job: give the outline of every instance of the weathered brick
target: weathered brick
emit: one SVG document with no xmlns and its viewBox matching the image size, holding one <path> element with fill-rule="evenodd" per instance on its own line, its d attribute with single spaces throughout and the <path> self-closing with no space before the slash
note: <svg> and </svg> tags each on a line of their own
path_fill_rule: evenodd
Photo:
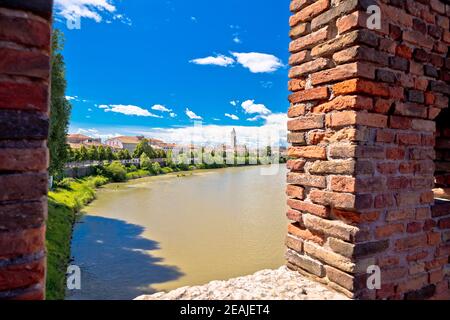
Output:
<svg viewBox="0 0 450 320">
<path fill-rule="evenodd" d="M 320 100 L 322 100 L 328 98 L 328 89 L 325 87 L 317 87 L 319 88 L 308 89 L 303 91 L 299 91 L 294 93 L 289 96 L 289 101 L 292 103 L 299 103 L 307 101 Z"/>
<path fill-rule="evenodd" d="M 336 84 L 332 87 L 334 94 L 339 95 L 351 94 L 362 93 L 378 96 L 385 97 L 389 97 L 390 93 L 387 85 L 383 83 L 378 83 L 361 79 L 352 79 Z"/>
<path fill-rule="evenodd" d="M 346 241 L 353 241 L 354 237 L 359 231 L 358 227 L 350 226 L 343 222 L 334 220 L 327 220 L 310 214 L 306 214 L 302 217 L 306 228 L 318 232 L 323 233 L 331 237 L 334 237 Z"/>
<path fill-rule="evenodd" d="M 330 66 L 330 59 L 320 58 L 319 59 L 315 59 L 314 61 L 307 62 L 297 66 L 292 67 L 289 71 L 289 78 L 295 78 L 311 73 L 322 70 Z"/>
<path fill-rule="evenodd" d="M 309 198 L 315 203 L 327 206 L 331 206 L 342 209 L 355 209 L 355 195 L 351 194 L 343 193 L 333 192 L 318 190 L 311 190 L 309 194 Z"/>
<path fill-rule="evenodd" d="M 287 174 L 287 182 L 291 184 L 306 186 L 322 188 L 326 188 L 326 178 L 322 176 L 315 176 L 307 174 L 291 172 Z"/>
<path fill-rule="evenodd" d="M 319 277 L 323 277 L 324 275 L 324 271 L 323 264 L 316 260 L 309 257 L 305 255 L 300 255 L 291 250 L 288 250 L 286 254 L 286 259 L 293 264 Z"/>
<path fill-rule="evenodd" d="M 350 175 L 355 172 L 355 160 L 333 160 L 331 161 L 315 161 L 309 168 L 309 173 L 314 174 L 342 174 L 342 175 L 346 174 Z"/>
<path fill-rule="evenodd" d="M 349 109 L 354 110 L 368 110 L 372 109 L 373 104 L 371 98 L 362 96 L 338 96 L 331 101 L 321 104 L 312 108 L 312 112 L 317 113 L 326 113 L 332 111 L 345 110 Z"/>
<path fill-rule="evenodd" d="M 316 146 L 305 146 L 303 147 L 290 147 L 288 150 L 288 155 L 289 157 L 298 158 L 321 159 L 326 159 L 326 150 L 324 147 Z"/>
<path fill-rule="evenodd" d="M 331 190 L 341 192 L 347 192 L 351 193 L 355 192 L 356 188 L 355 185 L 356 181 L 355 178 L 351 177 L 343 176 L 332 176 L 330 180 L 331 188 Z"/>
<path fill-rule="evenodd" d="M 300 211 L 303 213 L 310 213 L 325 218 L 329 216 L 329 209 L 321 205 L 319 205 L 312 203 L 293 199 L 289 199 L 287 203 L 289 207 Z"/>
<path fill-rule="evenodd" d="M 324 126 L 324 116 L 320 115 L 316 115 L 312 114 L 312 115 L 301 116 L 292 120 L 288 120 L 288 130 L 291 131 L 299 131 L 313 129 L 323 128 Z"/>
<path fill-rule="evenodd" d="M 311 4 L 306 7 L 305 7 L 290 18 L 290 27 L 294 26 L 300 22 L 304 22 L 312 20 L 313 18 L 328 9 L 330 4 L 328 0 L 318 0 Z"/>
<path fill-rule="evenodd" d="M 315 32 L 296 39 L 292 41 L 289 45 L 289 50 L 291 53 L 295 53 L 305 49 L 310 48 L 319 43 L 322 41 L 326 40 L 328 36 L 328 27 L 325 27 Z"/>
<path fill-rule="evenodd" d="M 333 252 L 329 251 L 314 243 L 309 242 L 305 242 L 304 246 L 304 250 L 308 255 L 326 263 L 327 264 L 336 267 L 336 268 L 346 272 L 354 272 L 355 268 L 355 264 L 349 259 Z"/>
</svg>

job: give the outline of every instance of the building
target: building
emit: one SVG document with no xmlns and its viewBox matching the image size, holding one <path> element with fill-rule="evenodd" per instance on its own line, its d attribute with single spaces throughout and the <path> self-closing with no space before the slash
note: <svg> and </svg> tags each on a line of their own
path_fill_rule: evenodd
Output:
<svg viewBox="0 0 450 320">
<path fill-rule="evenodd" d="M 67 136 L 67 142 L 69 146 L 73 149 L 78 149 L 84 146 L 88 148 L 94 146 L 94 147 L 105 146 L 104 143 L 103 145 L 100 138 L 94 138 L 81 134 L 70 134 L 68 135 Z"/>
<path fill-rule="evenodd" d="M 132 155 L 140 141 L 141 141 L 145 138 L 142 136 L 118 136 L 120 137 L 116 137 L 106 140 L 105 143 L 106 145 L 117 149 L 124 149 L 128 150 L 131 155 Z"/>
</svg>

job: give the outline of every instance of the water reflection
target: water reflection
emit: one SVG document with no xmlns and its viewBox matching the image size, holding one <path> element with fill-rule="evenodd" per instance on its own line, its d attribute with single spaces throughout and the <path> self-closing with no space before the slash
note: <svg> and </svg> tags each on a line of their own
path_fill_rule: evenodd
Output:
<svg viewBox="0 0 450 320">
<path fill-rule="evenodd" d="M 115 219 L 86 215 L 77 227 L 72 244 L 72 253 L 76 258 L 77 264 L 81 269 L 82 275 L 81 290 L 67 291 L 67 299 L 132 299 L 143 294 L 150 294 L 156 292 L 150 285 L 175 280 L 183 275 L 177 267 L 164 265 L 163 259 L 152 256 L 150 251 L 160 249 L 158 242 L 147 239 L 141 236 L 144 231 L 143 227 Z"/>
</svg>

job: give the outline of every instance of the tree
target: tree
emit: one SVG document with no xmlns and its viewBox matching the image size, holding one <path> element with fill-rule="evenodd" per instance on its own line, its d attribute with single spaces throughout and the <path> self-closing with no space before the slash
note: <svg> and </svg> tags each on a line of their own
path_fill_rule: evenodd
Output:
<svg viewBox="0 0 450 320">
<path fill-rule="evenodd" d="M 114 160 L 116 158 L 113 152 L 111 147 L 107 147 L 106 150 L 106 159 L 112 161 L 110 160 Z"/>
<path fill-rule="evenodd" d="M 88 151 L 87 149 L 83 144 L 79 150 L 79 155 L 80 161 L 85 161 L 89 160 Z"/>
<path fill-rule="evenodd" d="M 107 157 L 105 148 L 102 146 L 101 145 L 98 149 L 98 160 L 103 161 L 103 160 L 107 160 Z"/>
<path fill-rule="evenodd" d="M 140 158 L 143 153 L 144 153 L 150 158 L 156 158 L 156 154 L 154 150 L 150 145 L 148 140 L 146 139 L 142 139 L 138 144 L 133 154 L 133 157 L 136 158 Z"/>
<path fill-rule="evenodd" d="M 69 159 L 69 155 L 66 140 L 71 110 L 71 106 L 69 102 L 66 98 L 66 90 L 67 84 L 65 74 L 65 65 L 63 56 L 61 52 L 63 48 L 63 33 L 59 30 L 55 29 L 53 33 L 52 42 L 52 48 L 51 65 L 52 69 L 51 76 L 51 93 L 50 102 L 51 106 L 50 111 L 50 123 L 48 141 L 48 145 L 50 153 L 50 162 L 49 171 L 51 175 L 56 175 L 61 173 L 66 163 Z"/>
<path fill-rule="evenodd" d="M 151 161 L 149 157 L 148 157 L 146 153 L 142 153 L 142 155 L 140 157 L 140 165 L 141 169 L 150 169 L 151 167 Z"/>
<path fill-rule="evenodd" d="M 92 146 L 88 149 L 87 153 L 89 161 L 90 160 L 99 160 L 98 157 L 98 151 L 97 147 L 93 146 Z"/>
</svg>

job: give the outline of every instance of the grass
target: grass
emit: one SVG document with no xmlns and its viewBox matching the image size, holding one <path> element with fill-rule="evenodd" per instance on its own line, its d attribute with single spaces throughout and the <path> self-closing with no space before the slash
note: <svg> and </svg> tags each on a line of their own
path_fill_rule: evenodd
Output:
<svg viewBox="0 0 450 320">
<path fill-rule="evenodd" d="M 126 175 L 127 180 L 135 179 L 150 176 L 151 174 L 151 172 L 147 170 L 141 169 L 131 172 L 128 172 Z"/>
<path fill-rule="evenodd" d="M 61 187 L 49 193 L 49 205 L 47 227 L 47 237 L 46 241 L 48 254 L 47 259 L 47 278 L 46 291 L 47 299 L 52 300 L 60 300 L 65 298 L 65 286 L 66 272 L 70 257 L 70 248 L 73 225 L 78 217 L 78 212 L 87 204 L 95 198 L 95 189 L 98 187 L 107 183 L 108 179 L 101 176 L 97 176 L 76 180 L 70 179 Z"/>
</svg>

